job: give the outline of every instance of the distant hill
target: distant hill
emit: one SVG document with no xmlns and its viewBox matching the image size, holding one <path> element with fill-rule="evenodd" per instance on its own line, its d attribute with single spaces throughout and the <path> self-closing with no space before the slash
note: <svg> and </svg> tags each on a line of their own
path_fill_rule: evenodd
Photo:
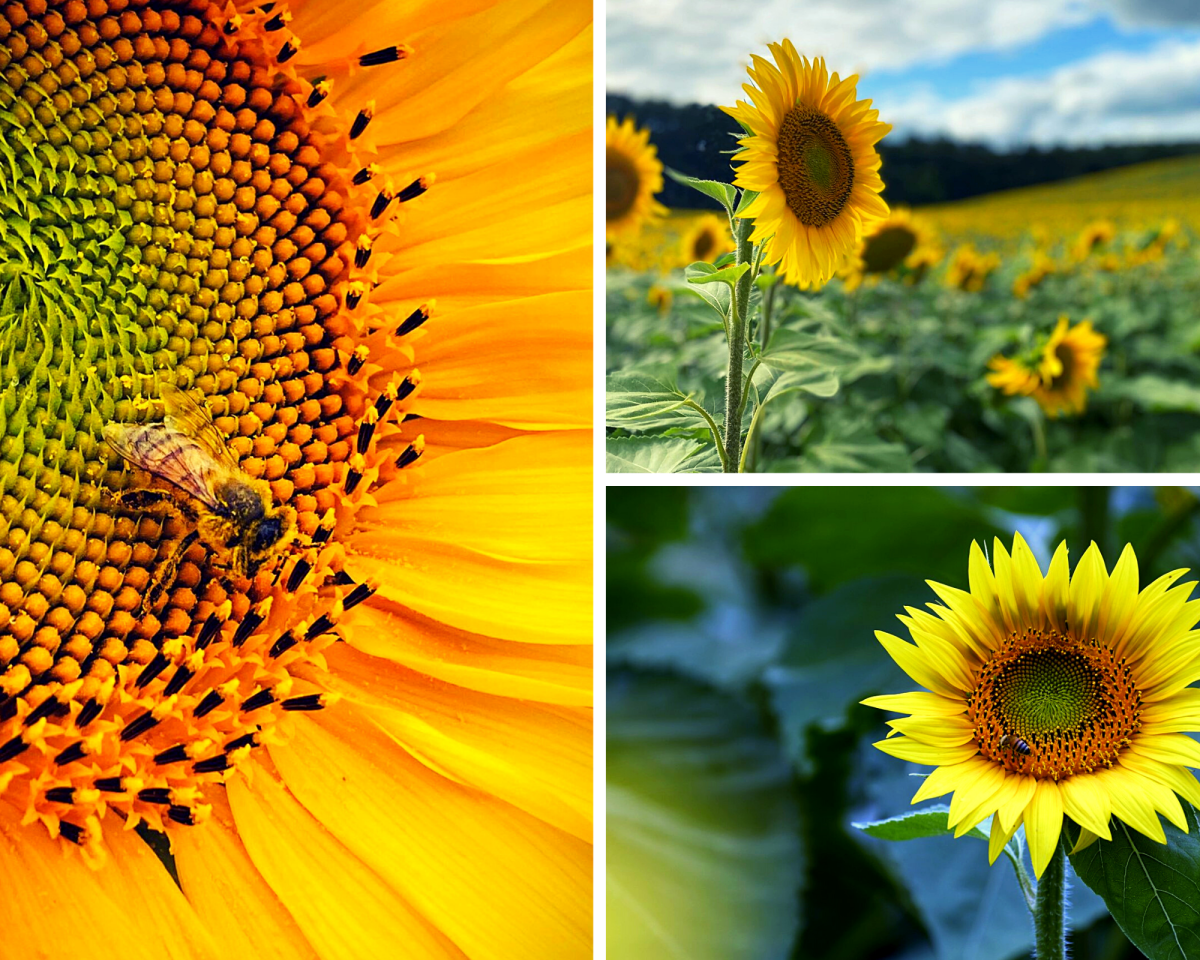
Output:
<svg viewBox="0 0 1200 960">
<path fill-rule="evenodd" d="M 926 205 L 940 203 L 1037 184 L 1048 183 L 1161 158 L 1200 155 L 1200 142 L 1111 146 L 1095 148 L 1032 148 L 1009 152 L 996 151 L 986 145 L 961 143 L 946 139 L 913 139 L 904 142 L 886 140 L 880 145 L 886 189 L 884 195 L 890 204 Z M 732 176 L 728 151 L 736 147 L 734 122 L 713 105 L 678 106 L 661 101 L 644 101 L 611 94 L 606 97 L 607 112 L 620 118 L 632 114 L 640 125 L 647 127 L 665 165 L 697 177 L 729 181 Z M 669 180 L 660 199 L 666 206 L 692 208 L 709 205 L 702 196 Z"/>
</svg>

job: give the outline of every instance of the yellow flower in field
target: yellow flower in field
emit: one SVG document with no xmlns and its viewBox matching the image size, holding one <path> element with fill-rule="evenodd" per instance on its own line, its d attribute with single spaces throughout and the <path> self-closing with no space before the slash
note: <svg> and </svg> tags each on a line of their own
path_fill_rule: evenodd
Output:
<svg viewBox="0 0 1200 960">
<path fill-rule="evenodd" d="M 1092 222 L 1084 227 L 1076 239 L 1073 249 L 1073 254 L 1076 261 L 1080 263 L 1098 248 L 1102 247 L 1113 239 L 1116 233 L 1116 226 L 1111 220 L 1103 219 Z"/>
<path fill-rule="evenodd" d="M 979 292 L 983 290 L 988 277 L 1000 264 L 1000 258 L 998 254 L 991 252 L 984 254 L 979 253 L 971 243 L 959 245 L 952 256 L 945 280 L 948 286 L 968 292 Z"/>
<path fill-rule="evenodd" d="M 915 283 L 920 282 L 929 268 L 940 260 L 941 253 L 938 248 L 936 232 L 931 223 L 906 208 L 894 208 L 888 218 L 863 237 L 856 255 L 845 264 L 840 272 L 847 290 L 854 290 L 867 278 L 877 278 L 902 268 L 906 271 L 905 279 Z"/>
<path fill-rule="evenodd" d="M 1058 270 L 1054 259 L 1039 249 L 1034 251 L 1033 262 L 1028 269 L 1017 276 L 1013 284 L 1013 294 L 1019 298 L 1025 298 L 1030 290 L 1039 285 L 1049 276 Z"/>
<path fill-rule="evenodd" d="M 222 0 L 21 0 L 0 10 L 0 352 L 6 365 L 0 401 L 0 919 L 5 957 L 75 958 L 591 957 L 591 400 L 592 146 L 592 6 L 582 0 L 540 6 L 501 0 L 444 3 Z M 174 853 L 170 871 L 146 839 Z"/>
<path fill-rule="evenodd" d="M 754 104 L 743 101 L 722 109 L 750 131 L 741 141 L 735 185 L 759 194 L 743 214 L 754 221 L 752 242 L 766 242 L 764 263 L 780 263 L 786 282 L 805 288 L 819 287 L 829 280 L 855 250 L 862 235 L 888 216 L 888 207 L 881 198 L 880 159 L 875 145 L 892 127 L 878 121 L 878 111 L 856 97 L 857 76 L 829 76 L 823 59 L 802 58 L 789 40 L 769 45 L 775 64 L 755 55 L 748 72 L 754 84 L 742 85 Z"/>
<path fill-rule="evenodd" d="M 615 117 L 608 117 L 606 125 L 606 234 L 610 237 L 625 233 L 634 233 L 646 222 L 666 213 L 666 209 L 653 198 L 663 189 L 663 166 L 657 155 L 657 150 L 649 141 L 649 130 L 637 129 L 631 116 L 619 124 Z"/>
<path fill-rule="evenodd" d="M 670 289 L 659 284 L 653 284 L 649 289 L 647 293 L 647 302 L 658 311 L 659 314 L 665 314 L 669 311 L 673 301 L 673 294 Z"/>
<path fill-rule="evenodd" d="M 1093 329 L 1090 321 L 1084 321 L 1071 328 L 1065 315 L 1060 317 L 1055 329 L 1041 350 L 1040 359 L 1035 365 L 997 355 L 988 363 L 993 372 L 987 376 L 988 383 L 1009 395 L 1032 396 L 1051 418 L 1064 413 L 1080 415 L 1085 411 L 1087 390 L 1098 386 L 1097 372 L 1108 340 Z"/>
<path fill-rule="evenodd" d="M 734 245 L 729 229 L 728 220 L 711 214 L 706 214 L 694 222 L 684 234 L 681 241 L 681 254 L 684 265 L 699 261 L 712 262 L 725 253 L 734 250 Z"/>
<path fill-rule="evenodd" d="M 971 544 L 968 591 L 931 583 L 942 604 L 929 604 L 932 614 L 910 607 L 901 619 L 916 645 L 881 631 L 876 636 L 900 667 L 927 691 L 869 698 L 864 704 L 912 716 L 888 722 L 895 733 L 874 746 L 898 758 L 935 767 L 913 798 L 914 803 L 953 792 L 949 822 L 958 837 L 992 816 L 989 856 L 992 863 L 1022 823 L 1035 870 L 1040 877 L 1055 850 L 1066 817 L 1082 827 L 1076 850 L 1112 836 L 1114 817 L 1159 843 L 1166 841 L 1159 814 L 1186 832 L 1187 822 L 1176 794 L 1200 806 L 1200 785 L 1187 767 L 1200 768 L 1200 744 L 1186 733 L 1200 730 L 1200 689 L 1188 689 L 1200 676 L 1200 634 L 1194 632 L 1197 604 L 1187 602 L 1195 584 L 1173 585 L 1187 570 L 1175 570 L 1139 591 L 1138 563 L 1129 545 L 1110 574 L 1094 542 L 1070 574 L 1066 543 L 1059 545 L 1044 577 L 1029 547 L 1017 533 L 1011 556 L 997 538 L 991 567 L 977 543 Z"/>
</svg>

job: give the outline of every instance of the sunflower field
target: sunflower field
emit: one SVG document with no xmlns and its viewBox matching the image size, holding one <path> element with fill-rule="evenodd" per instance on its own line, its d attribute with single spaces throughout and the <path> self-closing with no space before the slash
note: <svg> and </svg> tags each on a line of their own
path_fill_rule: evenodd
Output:
<svg viewBox="0 0 1200 960">
<path fill-rule="evenodd" d="M 609 956 L 632 960 L 679 956 L 702 960 L 906 958 L 910 960 L 1018 960 L 1046 943 L 1042 920 L 1057 913 L 1059 950 L 1038 949 L 1038 956 L 1070 956 L 1122 960 L 1194 958 L 1200 938 L 1200 788 L 1190 770 L 1198 762 L 1195 648 L 1195 568 L 1200 562 L 1200 499 L 1186 488 L 610 487 L 608 492 L 607 937 Z"/>
<path fill-rule="evenodd" d="M 608 471 L 616 472 L 813 471 L 1188 471 L 1200 465 L 1200 338 L 1196 305 L 1200 291 L 1200 157 L 1182 157 L 1125 167 L 1071 180 L 911 210 L 900 207 L 864 232 L 863 239 L 820 288 L 804 290 L 767 268 L 754 278 L 746 333 L 741 464 L 724 465 L 712 436 L 720 431 L 728 371 L 726 323 L 698 279 L 734 264 L 729 220 L 706 211 L 675 210 L 609 236 L 607 281 Z"/>
</svg>

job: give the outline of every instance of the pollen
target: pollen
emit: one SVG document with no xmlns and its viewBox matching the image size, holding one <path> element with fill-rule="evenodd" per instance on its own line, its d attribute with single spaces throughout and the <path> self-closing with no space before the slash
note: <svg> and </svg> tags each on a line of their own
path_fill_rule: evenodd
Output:
<svg viewBox="0 0 1200 960">
<path fill-rule="evenodd" d="M 353 277 L 399 203 L 373 213 L 380 192 L 355 172 L 378 169 L 349 142 L 363 132 L 375 109 L 363 102 L 331 116 L 332 80 L 302 77 L 295 66 L 300 46 L 281 3 L 231 14 L 232 6 L 200 0 L 24 0 L 0 6 L 0 379 L 0 792 L 67 844 L 96 856 L 100 822 L 108 810 L 163 831 L 204 822 L 205 796 L 250 750 L 287 734 L 288 714 L 328 706 L 329 695 L 295 674 L 319 675 L 343 608 L 365 587 L 345 578 L 336 533 L 378 479 L 416 461 L 423 443 L 390 443 L 420 382 L 396 331 L 372 324 L 367 282 Z M 104 425 L 162 420 L 161 388 L 169 383 L 199 401 L 241 472 L 269 486 L 274 504 L 295 509 L 299 534 L 291 548 L 248 579 L 224 569 L 171 503 L 188 493 L 125 463 L 104 440 Z M 402 69 L 412 49 L 399 43 L 363 57 L 374 70 Z M 166 509 L 132 505 L 121 493 L 155 489 Z M 371 388 L 383 361 L 410 374 Z M 403 203 L 434 181 L 430 174 L 397 193 Z"/>
<path fill-rule="evenodd" d="M 980 671 L 977 686 L 968 699 L 968 716 L 973 724 L 981 755 L 1015 772 L 1053 780 L 1112 766 L 1139 728 L 1142 699 L 1130 669 L 1108 646 L 1054 631 L 1029 629 L 1006 639 Z M 1014 747 L 1019 740 L 1029 747 L 1028 754 Z"/>
</svg>

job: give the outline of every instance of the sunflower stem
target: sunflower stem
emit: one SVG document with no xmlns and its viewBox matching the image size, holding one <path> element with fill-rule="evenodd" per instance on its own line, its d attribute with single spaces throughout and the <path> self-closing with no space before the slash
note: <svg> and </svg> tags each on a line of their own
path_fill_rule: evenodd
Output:
<svg viewBox="0 0 1200 960">
<path fill-rule="evenodd" d="M 1038 882 L 1035 897 L 1034 922 L 1036 960 L 1066 960 L 1065 923 L 1066 891 L 1066 856 L 1061 841 Z"/>
<path fill-rule="evenodd" d="M 732 299 L 729 332 L 729 357 L 727 374 L 724 440 L 725 445 L 724 472 L 736 472 L 740 461 L 743 380 L 742 369 L 746 347 L 745 329 L 752 281 L 748 271 L 737 282 Z M 745 219 L 735 219 L 733 223 L 736 246 L 736 261 L 738 265 L 751 262 L 753 248 L 749 239 L 753 222 Z"/>
</svg>

